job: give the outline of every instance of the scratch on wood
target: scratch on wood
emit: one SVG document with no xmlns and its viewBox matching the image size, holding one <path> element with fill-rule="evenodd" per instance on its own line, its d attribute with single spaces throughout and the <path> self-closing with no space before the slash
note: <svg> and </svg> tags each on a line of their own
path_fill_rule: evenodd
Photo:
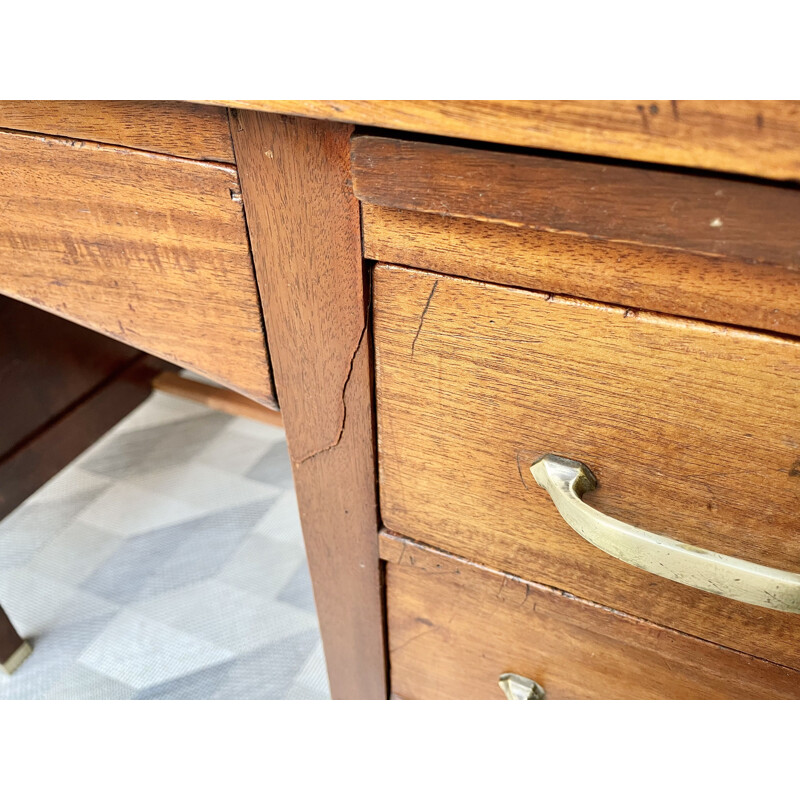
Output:
<svg viewBox="0 0 800 800">
<path fill-rule="evenodd" d="M 676 121 L 680 121 L 680 116 L 678 106 L 678 102 L 675 100 L 670 100 L 671 105 L 673 117 Z"/>
<path fill-rule="evenodd" d="M 644 105 L 638 104 L 636 107 L 638 112 L 639 112 L 644 130 L 649 133 L 649 123 L 648 119 Z"/>
<path fill-rule="evenodd" d="M 403 541 L 402 545 L 402 549 L 399 557 L 396 562 L 398 565 L 402 564 L 404 555 L 405 555 L 407 542 Z"/>
<path fill-rule="evenodd" d="M 434 294 L 438 285 L 438 279 L 435 280 L 420 317 L 419 324 L 413 340 L 411 350 L 412 360 L 414 359 L 415 347 L 423 325 L 425 317 L 428 311 Z"/>
<path fill-rule="evenodd" d="M 434 627 L 428 627 L 427 629 L 413 636 L 401 644 L 397 646 L 390 649 L 390 653 L 395 653 L 402 649 L 412 642 L 419 638 L 428 634 L 437 629 Z"/>
<path fill-rule="evenodd" d="M 521 462 L 520 460 L 521 454 L 517 452 L 516 459 L 518 469 L 518 473 L 521 481 L 526 490 L 528 490 L 528 488 L 523 475 L 521 467 Z"/>
<path fill-rule="evenodd" d="M 498 600 L 499 599 L 503 599 L 502 598 L 503 591 L 506 585 L 507 580 L 507 576 L 503 576 L 503 579 L 499 590 L 496 596 Z"/>
<path fill-rule="evenodd" d="M 520 608 L 525 605 L 530 595 L 530 584 L 526 583 L 525 586 L 525 595 L 523 599 L 519 605 Z"/>
</svg>

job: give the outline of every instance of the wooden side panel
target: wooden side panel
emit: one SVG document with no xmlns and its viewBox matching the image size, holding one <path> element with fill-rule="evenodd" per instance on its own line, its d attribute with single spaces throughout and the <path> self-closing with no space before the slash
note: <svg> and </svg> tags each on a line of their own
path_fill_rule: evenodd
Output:
<svg viewBox="0 0 800 800">
<path fill-rule="evenodd" d="M 0 101 L 0 128 L 38 133 L 116 145 L 199 160 L 233 163 L 233 153 L 226 109 L 188 103 L 136 101 Z"/>
<path fill-rule="evenodd" d="M 60 415 L 42 427 L 19 447 L 0 460 L 0 518 L 4 517 L 60 471 L 148 397 L 151 390 L 151 381 L 162 365 L 156 366 L 153 359 L 145 357 L 136 360 L 123 370 L 112 375 Z"/>
<path fill-rule="evenodd" d="M 630 524 L 698 546 L 787 570 L 800 572 L 800 344 L 786 339 L 397 268 L 380 267 L 375 270 L 375 329 L 381 508 L 384 524 L 391 530 L 505 572 L 559 588 L 628 613 L 789 666 L 800 667 L 800 626 L 796 615 L 768 610 L 707 594 L 628 566 L 590 545 L 564 523 L 547 494 L 536 486 L 527 468 L 543 454 L 554 453 L 585 462 L 596 474 L 600 488 L 585 497 L 591 505 Z"/>
<path fill-rule="evenodd" d="M 353 140 L 353 188 L 359 199 L 370 204 L 457 217 L 466 217 L 617 242 L 628 242 L 756 262 L 774 263 L 796 270 L 800 265 L 800 190 L 727 179 L 676 174 L 657 170 L 599 164 L 365 136 Z"/>
<path fill-rule="evenodd" d="M 589 101 L 381 100 L 334 100 L 330 101 L 242 100 L 224 101 L 225 105 L 335 120 L 385 128 L 505 144 L 748 174 L 782 180 L 800 180 L 800 101 L 742 101 L 672 100 Z"/>
<path fill-rule="evenodd" d="M 769 264 L 753 264 L 730 258 L 720 258 L 634 244 L 623 244 L 458 218 L 366 205 L 362 207 L 365 257 L 512 286 L 588 298 L 616 304 L 800 336 L 800 271 Z"/>
<path fill-rule="evenodd" d="M 0 297 L 0 427 L 0 461 L 11 450 L 41 427 L 59 415 L 115 372 L 140 355 L 135 349 L 71 323 L 53 315 L 6 297 Z"/>
<path fill-rule="evenodd" d="M 386 534 L 381 541 L 381 554 L 387 561 L 387 607 L 392 691 L 405 699 L 503 699 L 497 678 L 509 671 L 535 680 L 546 690 L 546 699 L 800 699 L 800 672 L 702 641 L 543 586 L 479 567 L 468 562 Z"/>
<path fill-rule="evenodd" d="M 367 300 L 361 255 L 358 203 L 352 194 L 349 178 L 350 127 L 243 111 L 231 120 L 254 257 L 272 353 L 276 387 L 284 421 L 333 697 L 375 699 L 386 697 L 381 597 L 378 551 L 371 366 Z"/>
<path fill-rule="evenodd" d="M 274 402 L 258 295 L 251 261 L 237 175 L 233 168 L 75 141 L 0 132 L 0 292 L 52 312 L 212 378 L 268 405 Z"/>
</svg>

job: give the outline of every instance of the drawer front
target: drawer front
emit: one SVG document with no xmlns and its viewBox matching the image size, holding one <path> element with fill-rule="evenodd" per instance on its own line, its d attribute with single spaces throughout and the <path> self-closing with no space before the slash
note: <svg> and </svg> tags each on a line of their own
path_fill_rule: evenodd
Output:
<svg viewBox="0 0 800 800">
<path fill-rule="evenodd" d="M 363 204 L 364 253 L 367 257 L 492 282 L 788 334 L 800 336 L 800 192 L 796 188 L 757 184 L 728 178 L 680 174 L 665 171 L 427 143 L 363 136 L 354 138 L 352 161 L 353 189 Z"/>
<path fill-rule="evenodd" d="M 495 572 L 403 539 L 383 535 L 380 550 L 386 564 L 387 610 L 392 694 L 405 699 L 503 699 L 497 678 L 508 671 L 537 681 L 549 699 L 800 699 L 800 672 L 730 650 L 576 598 L 553 589 Z"/>
<path fill-rule="evenodd" d="M 0 292 L 44 309 L 203 374 L 265 403 L 274 403 L 259 300 L 252 267 L 236 170 L 232 167 L 90 143 L 0 131 Z"/>
<path fill-rule="evenodd" d="M 552 453 L 586 463 L 596 475 L 600 487 L 584 498 L 599 511 L 637 527 L 697 546 L 796 574 L 800 567 L 800 349 L 794 341 L 749 332 L 382 265 L 375 270 L 374 305 L 381 514 L 386 528 L 493 568 L 565 590 L 580 597 L 789 666 L 800 667 L 800 616 L 719 597 L 654 575 L 609 556 L 580 537 L 561 518 L 548 494 L 537 486 L 528 469 L 541 456 Z"/>
<path fill-rule="evenodd" d="M 150 101 L 14 101 L 0 100 L 0 128 L 85 140 L 205 161 L 233 163 L 234 157 L 226 109 L 180 102 Z"/>
</svg>

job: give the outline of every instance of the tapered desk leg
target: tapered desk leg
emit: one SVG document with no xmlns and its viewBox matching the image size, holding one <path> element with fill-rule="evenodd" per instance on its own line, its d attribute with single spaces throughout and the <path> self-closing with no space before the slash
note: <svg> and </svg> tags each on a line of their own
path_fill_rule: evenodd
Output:
<svg viewBox="0 0 800 800">
<path fill-rule="evenodd" d="M 232 133 L 278 398 L 286 433 L 333 698 L 350 699 L 387 699 L 383 632 L 382 592 L 378 546 L 378 523 L 368 294 L 361 251 L 359 207 L 350 182 L 350 126 L 255 112 L 240 112 L 232 118 Z"/>
<path fill-rule="evenodd" d="M 25 659 L 32 651 L 30 645 L 20 637 L 2 608 L 0 608 L 0 673 L 10 675 Z"/>
</svg>

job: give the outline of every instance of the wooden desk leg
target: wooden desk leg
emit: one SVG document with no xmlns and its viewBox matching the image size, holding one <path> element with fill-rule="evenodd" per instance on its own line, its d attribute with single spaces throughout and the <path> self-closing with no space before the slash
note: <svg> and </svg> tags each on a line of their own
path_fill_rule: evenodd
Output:
<svg viewBox="0 0 800 800">
<path fill-rule="evenodd" d="M 286 432 L 333 698 L 385 699 L 387 695 L 378 532 L 369 313 L 361 248 L 359 204 L 352 193 L 350 177 L 350 143 L 352 126 L 241 110 L 231 114 L 231 127 L 277 392 Z"/>
<path fill-rule="evenodd" d="M 20 637 L 2 608 L 0 608 L 0 673 L 10 675 L 27 657 L 32 651 L 30 645 Z"/>
</svg>

